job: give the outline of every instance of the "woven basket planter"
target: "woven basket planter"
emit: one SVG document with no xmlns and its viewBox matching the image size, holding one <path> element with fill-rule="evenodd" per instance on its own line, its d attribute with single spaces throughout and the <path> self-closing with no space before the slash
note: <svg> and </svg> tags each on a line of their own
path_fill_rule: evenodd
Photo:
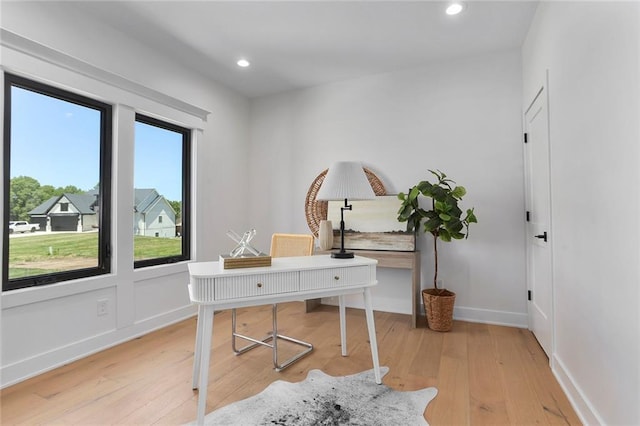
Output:
<svg viewBox="0 0 640 426">
<path fill-rule="evenodd" d="M 453 321 L 453 311 L 456 294 L 445 289 L 437 289 L 433 288 L 422 290 L 422 293 L 427 320 L 427 325 L 431 330 L 444 332 L 451 330 Z"/>
</svg>

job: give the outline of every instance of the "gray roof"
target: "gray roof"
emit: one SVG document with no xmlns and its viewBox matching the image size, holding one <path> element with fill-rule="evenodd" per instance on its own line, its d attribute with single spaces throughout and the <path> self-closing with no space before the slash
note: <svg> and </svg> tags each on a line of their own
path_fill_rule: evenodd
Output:
<svg viewBox="0 0 640 426">
<path fill-rule="evenodd" d="M 91 208 L 96 202 L 96 196 L 92 194 L 88 194 L 64 194 L 71 204 L 72 203 L 81 214 L 95 214 L 95 210 Z"/>
<path fill-rule="evenodd" d="M 57 204 L 62 197 L 66 197 L 69 201 L 82 214 L 95 214 L 95 212 L 91 207 L 95 204 L 97 191 L 89 191 L 81 194 L 67 193 L 58 196 L 54 196 L 44 202 L 29 212 L 28 215 L 46 215 L 53 206 Z M 134 189 L 134 205 L 135 211 L 143 212 L 155 203 L 158 199 L 163 197 L 154 189 L 150 188 L 144 189 Z"/>
<path fill-rule="evenodd" d="M 48 212 L 56 203 L 61 196 L 53 196 L 32 210 L 27 213 L 30 215 L 46 215 Z"/>
<path fill-rule="evenodd" d="M 27 213 L 30 215 L 44 215 L 48 214 L 50 209 L 54 206 L 65 196 L 71 204 L 83 215 L 92 214 L 96 213 L 91 207 L 95 204 L 96 198 L 94 195 L 85 193 L 81 194 L 71 193 L 65 193 L 58 196 L 53 196 L 32 210 Z"/>
<path fill-rule="evenodd" d="M 143 212 L 153 204 L 156 199 L 161 197 L 155 189 L 146 188 L 148 189 L 134 189 L 134 207 L 135 211 L 139 212 Z"/>
<path fill-rule="evenodd" d="M 165 200 L 168 206 L 175 215 L 175 213 L 171 205 L 167 202 L 165 198 L 157 192 L 157 190 L 149 188 L 144 189 L 140 189 L 136 188 L 134 191 L 134 210 L 137 212 L 145 212 L 149 208 L 154 205 L 161 199 Z"/>
</svg>

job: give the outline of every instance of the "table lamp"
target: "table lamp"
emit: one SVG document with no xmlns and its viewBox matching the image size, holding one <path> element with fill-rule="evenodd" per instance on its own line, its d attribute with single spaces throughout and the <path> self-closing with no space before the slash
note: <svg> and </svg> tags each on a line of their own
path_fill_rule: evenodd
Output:
<svg viewBox="0 0 640 426">
<path fill-rule="evenodd" d="M 341 241 L 340 250 L 332 252 L 331 256 L 334 258 L 346 259 L 354 257 L 354 253 L 345 251 L 344 244 L 344 210 L 352 210 L 352 205 L 348 204 L 348 200 L 356 200 L 375 199 L 375 194 L 367 178 L 361 163 L 341 161 L 335 163 L 329 168 L 316 197 L 318 201 L 344 200 L 344 206 L 341 207 L 341 216 L 340 227 Z"/>
</svg>

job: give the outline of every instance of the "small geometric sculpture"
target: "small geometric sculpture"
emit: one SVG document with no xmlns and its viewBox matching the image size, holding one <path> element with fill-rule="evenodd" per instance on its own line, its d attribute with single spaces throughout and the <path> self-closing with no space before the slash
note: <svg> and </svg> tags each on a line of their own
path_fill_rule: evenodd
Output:
<svg viewBox="0 0 640 426">
<path fill-rule="evenodd" d="M 269 266 L 271 265 L 271 256 L 261 252 L 254 248 L 250 243 L 256 234 L 256 230 L 252 229 L 245 232 L 242 237 L 233 231 L 229 230 L 226 235 L 236 242 L 237 246 L 231 251 L 229 255 L 220 255 L 219 260 L 222 265 L 223 269 L 243 268 Z"/>
<path fill-rule="evenodd" d="M 238 234 L 231 230 L 227 231 L 227 235 L 238 244 L 230 253 L 230 256 L 234 258 L 238 257 L 247 256 L 247 251 L 253 255 L 256 256 L 260 255 L 261 253 L 249 244 L 256 234 L 256 229 L 251 229 L 250 231 L 246 231 L 241 238 Z"/>
</svg>

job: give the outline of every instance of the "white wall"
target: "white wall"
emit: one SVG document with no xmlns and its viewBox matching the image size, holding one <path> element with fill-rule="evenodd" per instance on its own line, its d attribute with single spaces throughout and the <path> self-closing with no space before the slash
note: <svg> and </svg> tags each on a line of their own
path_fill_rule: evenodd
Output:
<svg viewBox="0 0 640 426">
<path fill-rule="evenodd" d="M 97 22 L 89 21 L 75 10 L 73 3 L 21 2 L 2 2 L 1 28 L 151 89 L 211 112 L 205 122 L 155 101 L 129 93 L 105 83 L 6 46 L 2 47 L 2 66 L 5 70 L 86 94 L 114 104 L 114 116 L 117 122 L 114 156 L 113 235 L 114 260 L 112 275 L 2 293 L 1 300 L 1 379 L 4 386 L 191 315 L 195 312 L 189 301 L 186 286 L 188 275 L 185 263 L 133 270 L 133 234 L 131 213 L 133 209 L 133 118 L 136 111 L 198 128 L 194 159 L 195 208 L 198 213 L 193 234 L 196 259 L 213 260 L 220 252 L 228 251 L 227 228 L 243 229 L 245 225 L 245 207 L 237 201 L 236 193 L 243 193 L 248 184 L 244 170 L 246 163 L 249 105 L 247 99 L 183 67 L 173 59 L 160 57 L 150 49 Z M 108 299 L 109 315 L 97 317 L 96 301 Z"/>
<path fill-rule="evenodd" d="M 251 177 L 250 224 L 258 230 L 256 242 L 266 248 L 272 232 L 309 232 L 304 213 L 304 201 L 309 186 L 318 174 L 336 160 L 360 160 L 381 178 L 390 194 L 402 191 L 430 176 L 427 169 L 441 169 L 469 191 L 462 206 L 476 208 L 479 224 L 472 227 L 469 240 L 440 244 L 440 274 L 445 286 L 457 293 L 455 317 L 467 319 L 526 326 L 526 291 L 524 269 L 524 218 L 521 101 L 521 61 L 519 51 L 515 50 L 415 69 L 355 79 L 258 99 L 252 102 L 250 166 Z M 411 313 L 409 271 L 382 270 L 378 271 L 380 284 L 374 294 L 374 309 Z M 432 239 L 423 234 L 418 240 L 422 255 L 422 286 L 430 288 L 432 279 Z"/>
<path fill-rule="evenodd" d="M 335 160 L 358 159 L 380 176 L 391 194 L 403 190 L 428 176 L 427 168 L 440 168 L 469 189 L 464 206 L 475 206 L 480 222 L 472 228 L 470 240 L 441 245 L 441 275 L 446 286 L 458 293 L 456 317 L 525 326 L 526 322 L 521 124 L 521 113 L 548 68 L 550 73 L 556 339 L 552 368 L 587 423 L 639 424 L 640 360 L 639 277 L 640 234 L 634 219 L 638 214 L 639 66 L 639 5 L 635 3 L 542 3 L 523 49 L 523 70 L 517 50 L 400 72 L 378 75 L 262 98 L 251 102 L 216 84 L 108 28 L 76 17 L 72 5 L 3 2 L 1 27 L 210 111 L 196 146 L 195 181 L 198 188 L 195 244 L 199 260 L 210 260 L 231 248 L 225 230 L 258 229 L 257 245 L 266 249 L 272 231 L 308 232 L 303 209 L 305 195 L 312 180 Z M 119 130 L 114 239 L 117 248 L 114 272 L 111 276 L 2 294 L 1 378 L 3 386 L 192 314 L 184 288 L 187 278 L 184 264 L 137 271 L 132 270 L 131 209 L 126 200 L 133 200 L 131 128 Z M 118 97 L 102 84 L 29 58 L 3 55 L 1 65 L 52 82 L 64 76 L 91 95 Z M 377 309 L 410 313 L 410 273 L 380 269 L 374 303 Z M 430 241 L 423 235 L 418 242 L 423 254 L 423 287 L 429 286 L 432 270 Z M 136 105 L 124 102 L 116 107 L 119 118 L 131 119 Z M 96 299 L 109 299 L 110 314 L 96 317 Z M 144 101 L 145 109 L 158 107 Z"/>
<path fill-rule="evenodd" d="M 548 68 L 549 78 L 553 245 L 554 249 L 555 339 L 552 367 L 585 423 L 616 425 L 640 424 L 640 352 L 639 281 L 640 236 L 637 218 L 640 214 L 638 189 L 640 182 L 640 4 L 636 2 L 545 2 L 540 4 L 523 48 L 524 107 L 532 100 Z"/>
</svg>

